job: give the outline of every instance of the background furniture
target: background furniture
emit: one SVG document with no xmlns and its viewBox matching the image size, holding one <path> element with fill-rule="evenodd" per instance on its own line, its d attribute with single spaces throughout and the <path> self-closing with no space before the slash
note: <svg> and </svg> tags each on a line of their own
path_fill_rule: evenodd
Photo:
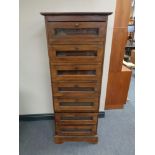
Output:
<svg viewBox="0 0 155 155">
<path fill-rule="evenodd" d="M 132 50 L 131 53 L 130 61 L 134 64 L 135 64 L 135 50 Z"/>
<path fill-rule="evenodd" d="M 55 143 L 62 143 L 66 141 L 85 141 L 95 143 L 98 141 L 97 132 L 97 128 L 100 97 L 102 77 L 103 60 L 104 56 L 104 50 L 106 38 L 107 18 L 111 13 L 40 13 L 45 16 L 45 20 L 47 36 L 48 48 L 49 61 L 50 65 L 51 77 L 53 96 L 53 100 L 55 113 Z"/>
<path fill-rule="evenodd" d="M 123 66 L 123 62 L 125 46 L 127 41 L 128 35 L 128 24 L 130 15 L 131 5 L 131 0 L 117 0 L 116 2 L 116 6 L 115 17 L 113 34 L 112 47 L 110 61 L 109 72 L 107 88 L 105 105 L 105 109 L 112 109 L 119 108 L 123 108 L 124 104 L 126 103 L 129 85 L 130 85 L 131 71 Z"/>
<path fill-rule="evenodd" d="M 136 49 L 135 48 L 135 43 L 130 41 L 131 40 L 128 40 L 125 47 L 125 51 L 124 60 L 128 62 L 130 61 L 131 54 L 132 50 Z"/>
<path fill-rule="evenodd" d="M 111 72 L 109 75 L 109 80 L 107 90 L 106 105 L 106 109 L 112 109 L 123 108 L 123 107 L 126 102 L 128 94 L 129 86 L 131 78 L 131 73 L 132 73 L 130 69 L 129 69 L 123 65 L 121 71 L 122 72 Z"/>
<path fill-rule="evenodd" d="M 134 14 L 135 2 L 136 1 L 132 0 L 131 10 L 130 13 L 130 17 L 128 25 L 128 39 L 125 47 L 125 51 L 123 63 L 124 65 L 131 69 L 135 68 L 135 37 L 134 39 L 135 33 L 135 18 Z"/>
</svg>

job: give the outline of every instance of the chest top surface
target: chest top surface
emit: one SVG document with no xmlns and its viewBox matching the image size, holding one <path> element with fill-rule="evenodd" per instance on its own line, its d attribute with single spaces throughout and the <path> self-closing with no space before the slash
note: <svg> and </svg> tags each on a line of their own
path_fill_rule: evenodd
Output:
<svg viewBox="0 0 155 155">
<path fill-rule="evenodd" d="M 52 21 L 50 22 L 55 21 L 107 21 L 108 14 L 109 15 L 113 14 L 111 13 L 113 12 L 41 12 L 40 14 L 45 16 L 47 20 L 48 21 Z"/>
</svg>

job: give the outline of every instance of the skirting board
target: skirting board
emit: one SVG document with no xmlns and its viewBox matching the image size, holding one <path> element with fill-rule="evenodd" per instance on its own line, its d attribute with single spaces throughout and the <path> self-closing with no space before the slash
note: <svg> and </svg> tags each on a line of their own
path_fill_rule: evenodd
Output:
<svg viewBox="0 0 155 155">
<path fill-rule="evenodd" d="M 19 121 L 31 121 L 46 120 L 53 120 L 54 118 L 54 114 L 52 113 L 50 114 L 38 114 L 24 115 L 19 115 Z M 105 112 L 99 112 L 99 118 L 104 118 L 105 116 Z"/>
</svg>

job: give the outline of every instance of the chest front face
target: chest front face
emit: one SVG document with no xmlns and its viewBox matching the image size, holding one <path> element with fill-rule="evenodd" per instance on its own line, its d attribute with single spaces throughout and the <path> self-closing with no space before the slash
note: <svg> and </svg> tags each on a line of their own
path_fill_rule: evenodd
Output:
<svg viewBox="0 0 155 155">
<path fill-rule="evenodd" d="M 46 31 L 47 35 L 48 50 L 51 78 L 52 87 L 53 103 L 55 114 L 55 143 L 62 143 L 66 141 L 85 141 L 95 143 L 98 141 L 97 132 L 98 117 L 101 88 L 104 53 L 105 42 L 106 36 L 107 18 L 110 13 L 40 13 L 45 16 Z"/>
</svg>

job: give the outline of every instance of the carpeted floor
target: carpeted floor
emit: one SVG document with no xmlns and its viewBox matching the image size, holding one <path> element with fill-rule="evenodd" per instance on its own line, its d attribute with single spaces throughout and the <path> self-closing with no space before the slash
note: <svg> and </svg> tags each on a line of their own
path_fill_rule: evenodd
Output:
<svg viewBox="0 0 155 155">
<path fill-rule="evenodd" d="M 78 143 L 69 142 L 62 144 L 54 144 L 52 135 L 54 134 L 54 122 L 49 120 L 43 121 L 28 121 L 20 122 L 20 140 L 19 138 L 20 143 L 19 148 L 20 146 L 20 155 L 134 155 L 135 153 L 135 126 L 135 97 L 134 91 L 135 87 L 135 78 L 133 73 L 131 81 L 130 88 L 128 97 L 129 99 L 123 110 L 111 110 L 105 111 L 105 118 L 100 118 L 99 121 L 98 131 L 99 139 L 99 144 L 91 144 L 82 142 Z"/>
</svg>

